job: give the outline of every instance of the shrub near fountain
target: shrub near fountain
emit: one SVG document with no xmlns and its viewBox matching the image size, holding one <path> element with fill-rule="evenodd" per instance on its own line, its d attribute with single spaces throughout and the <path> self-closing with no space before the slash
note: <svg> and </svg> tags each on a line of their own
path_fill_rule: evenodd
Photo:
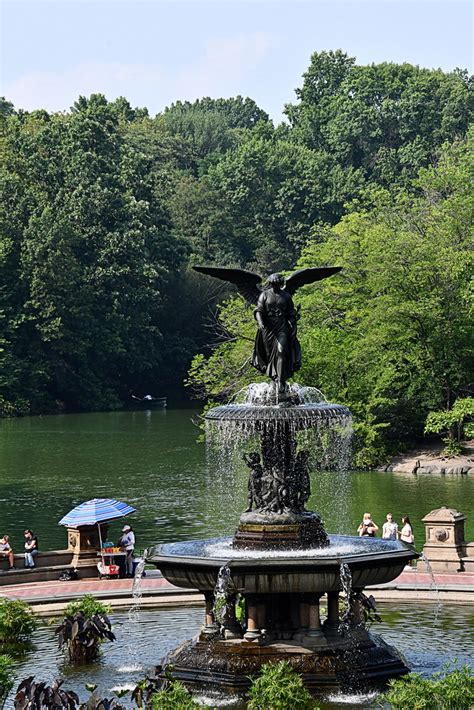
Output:
<svg viewBox="0 0 474 710">
<path fill-rule="evenodd" d="M 266 366 L 275 373 L 274 383 L 249 386 L 241 400 L 209 410 L 205 416 L 210 445 L 235 462 L 241 455 L 250 470 L 248 508 L 242 514 L 234 537 L 164 544 L 156 547 L 149 558 L 172 584 L 202 591 L 206 604 L 204 625 L 198 637 L 183 644 L 170 655 L 173 676 L 191 687 L 215 686 L 218 690 L 245 691 L 250 683 L 249 676 L 257 674 L 264 663 L 286 660 L 301 675 L 308 689 L 367 687 L 383 683 L 409 671 L 398 651 L 364 628 L 361 595 L 365 586 L 393 581 L 417 553 L 403 542 L 327 534 L 320 515 L 305 508 L 310 495 L 310 471 L 326 465 L 337 468 L 338 453 L 346 451 L 350 433 L 350 412 L 345 406 L 324 402 L 316 389 L 287 384 L 285 377 L 293 375 L 296 330 L 277 329 L 283 303 L 274 319 L 260 322 L 278 336 L 273 362 Z M 235 605 L 238 595 L 245 600 L 245 618 L 243 626 L 236 620 Z M 345 591 L 347 609 L 340 619 L 340 592 Z M 323 622 L 320 607 L 322 596 L 327 613 Z M 269 299 L 282 293 L 274 287 Z M 239 270 L 225 269 L 226 275 Z"/>
</svg>

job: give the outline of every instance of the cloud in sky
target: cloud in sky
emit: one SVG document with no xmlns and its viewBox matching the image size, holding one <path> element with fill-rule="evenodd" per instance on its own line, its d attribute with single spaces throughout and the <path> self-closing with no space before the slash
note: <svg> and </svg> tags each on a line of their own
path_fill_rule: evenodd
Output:
<svg viewBox="0 0 474 710">
<path fill-rule="evenodd" d="M 201 55 L 194 62 L 171 68 L 162 64 L 109 62 L 84 62 L 59 68 L 55 71 L 37 70 L 26 72 L 4 87 L 3 92 L 16 107 L 31 110 L 42 108 L 52 111 L 67 110 L 80 95 L 88 95 L 92 93 L 104 93 L 110 101 L 119 96 L 126 96 L 132 105 L 147 106 L 153 114 L 177 99 L 192 100 L 205 96 L 218 97 L 244 93 L 248 76 L 257 70 L 260 63 L 277 43 L 275 37 L 263 31 L 226 37 L 209 41 Z"/>
</svg>

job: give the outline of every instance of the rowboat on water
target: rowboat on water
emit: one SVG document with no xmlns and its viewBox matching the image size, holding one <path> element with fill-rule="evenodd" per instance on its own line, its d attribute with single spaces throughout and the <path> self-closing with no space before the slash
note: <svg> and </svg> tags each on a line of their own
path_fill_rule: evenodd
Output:
<svg viewBox="0 0 474 710">
<path fill-rule="evenodd" d="M 167 397 L 154 397 L 150 395 L 146 395 L 142 398 L 132 395 L 132 399 L 138 404 L 145 408 L 150 408 L 163 409 L 167 407 Z"/>
</svg>

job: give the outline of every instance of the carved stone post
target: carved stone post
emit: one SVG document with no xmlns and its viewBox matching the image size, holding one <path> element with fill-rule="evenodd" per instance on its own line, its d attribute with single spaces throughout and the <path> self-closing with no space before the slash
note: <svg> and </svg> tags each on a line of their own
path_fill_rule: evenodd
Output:
<svg viewBox="0 0 474 710">
<path fill-rule="evenodd" d="M 425 533 L 426 539 L 423 549 L 424 556 L 428 561 L 433 572 L 448 573 L 455 573 L 464 571 L 464 560 L 466 553 L 466 543 L 464 537 L 464 526 L 465 516 L 456 510 L 443 507 L 432 511 L 422 519 L 425 526 Z M 427 564 L 421 559 L 417 564 L 417 570 L 428 573 Z"/>
<path fill-rule="evenodd" d="M 235 606 L 236 599 L 234 595 L 226 601 L 225 612 L 223 623 L 224 633 L 224 637 L 226 640 L 242 638 L 242 629 L 236 617 Z"/>
<path fill-rule="evenodd" d="M 254 597 L 250 596 L 246 598 L 247 622 L 247 630 L 243 637 L 247 641 L 255 643 L 259 643 L 261 638 L 261 633 L 258 624 L 258 605 Z"/>
<path fill-rule="evenodd" d="M 323 625 L 326 634 L 330 635 L 334 635 L 338 634 L 340 621 L 339 614 L 339 592 L 327 592 L 327 608 L 328 612 L 327 617 Z"/>
<path fill-rule="evenodd" d="M 300 626 L 302 630 L 306 630 L 309 625 L 309 605 L 307 601 L 301 601 L 299 606 L 300 608 Z"/>
<path fill-rule="evenodd" d="M 305 632 L 302 640 L 305 646 L 316 647 L 326 646 L 327 643 L 321 628 L 320 611 L 319 603 L 321 595 L 311 595 L 308 605 L 309 626 Z"/>
<path fill-rule="evenodd" d="M 215 620 L 213 609 L 214 599 L 213 591 L 208 591 L 204 591 L 205 603 L 205 623 L 201 630 L 200 635 L 200 640 L 206 640 L 215 635 L 219 632 L 219 627 Z"/>
<path fill-rule="evenodd" d="M 96 568 L 99 559 L 97 554 L 100 549 L 100 540 L 98 527 L 97 524 L 77 527 L 68 527 L 68 551 L 72 552 L 71 566 L 77 570 L 80 576 L 87 569 Z M 100 523 L 102 541 L 107 541 L 108 523 Z"/>
</svg>

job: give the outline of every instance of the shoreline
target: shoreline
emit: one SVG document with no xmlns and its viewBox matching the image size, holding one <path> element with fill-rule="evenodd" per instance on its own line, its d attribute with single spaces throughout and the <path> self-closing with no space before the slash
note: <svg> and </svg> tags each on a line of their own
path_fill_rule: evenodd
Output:
<svg viewBox="0 0 474 710">
<path fill-rule="evenodd" d="M 412 450 L 406 453 L 395 456 L 388 465 L 378 467 L 374 470 L 381 472 L 390 472 L 416 474 L 459 475 L 466 475 L 470 477 L 474 477 L 474 440 L 464 442 L 463 453 L 457 456 L 444 456 L 442 452 L 443 450 L 441 444 L 435 444 L 421 448 Z"/>
</svg>

